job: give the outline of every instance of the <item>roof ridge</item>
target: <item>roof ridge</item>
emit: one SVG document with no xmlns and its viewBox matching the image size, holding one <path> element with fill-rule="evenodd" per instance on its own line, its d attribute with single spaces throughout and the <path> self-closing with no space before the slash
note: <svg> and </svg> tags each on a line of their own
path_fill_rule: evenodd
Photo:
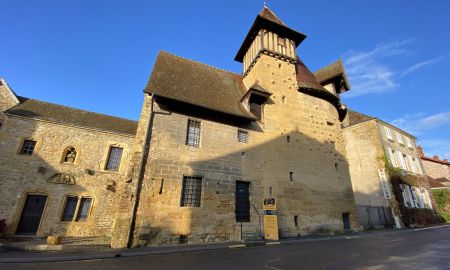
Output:
<svg viewBox="0 0 450 270">
<path fill-rule="evenodd" d="M 177 55 L 174 54 L 163 50 L 159 51 L 162 52 L 178 58 L 189 61 L 203 65 L 214 69 L 222 71 L 233 74 L 233 75 L 237 75 L 241 77 L 242 75 L 238 73 L 231 71 L 216 67 L 209 64 L 204 63 L 197 60 L 195 60 L 184 57 Z"/>
<path fill-rule="evenodd" d="M 343 64 L 343 62 L 341 58 L 339 58 L 339 59 L 330 64 L 327 65 L 322 67 L 322 68 L 319 69 L 314 72 L 315 73 L 316 73 L 325 69 L 332 65 L 339 63 Z"/>
<path fill-rule="evenodd" d="M 48 104 L 61 107 L 79 111 L 81 112 L 85 112 L 95 114 L 100 116 L 104 116 L 133 122 L 138 123 L 138 122 L 139 121 L 126 118 L 110 115 L 102 113 L 95 112 L 87 110 L 68 106 L 55 103 L 27 97 L 22 96 L 18 96 L 19 99 L 22 99 L 36 101 L 42 103 Z M 11 108 L 12 109 L 16 107 L 21 105 L 24 101 L 21 101 L 19 104 Z"/>
</svg>

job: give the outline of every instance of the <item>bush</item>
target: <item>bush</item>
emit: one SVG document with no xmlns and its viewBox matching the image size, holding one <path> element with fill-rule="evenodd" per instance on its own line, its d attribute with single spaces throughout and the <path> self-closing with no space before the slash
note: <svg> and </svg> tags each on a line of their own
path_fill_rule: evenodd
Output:
<svg viewBox="0 0 450 270">
<path fill-rule="evenodd" d="M 436 204 L 436 210 L 441 217 L 446 221 L 450 221 L 450 190 L 448 189 L 443 189 L 439 190 L 434 190 L 432 191 Z"/>
</svg>

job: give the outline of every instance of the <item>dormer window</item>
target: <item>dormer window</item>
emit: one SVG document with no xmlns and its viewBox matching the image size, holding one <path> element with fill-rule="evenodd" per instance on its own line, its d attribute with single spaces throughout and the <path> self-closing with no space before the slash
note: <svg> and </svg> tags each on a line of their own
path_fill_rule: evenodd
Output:
<svg viewBox="0 0 450 270">
<path fill-rule="evenodd" d="M 254 84 L 244 96 L 242 99 L 242 103 L 243 102 L 245 107 L 255 116 L 257 121 L 259 122 L 263 122 L 264 112 L 264 105 L 272 93 L 264 89 L 260 86 L 258 84 Z"/>
</svg>

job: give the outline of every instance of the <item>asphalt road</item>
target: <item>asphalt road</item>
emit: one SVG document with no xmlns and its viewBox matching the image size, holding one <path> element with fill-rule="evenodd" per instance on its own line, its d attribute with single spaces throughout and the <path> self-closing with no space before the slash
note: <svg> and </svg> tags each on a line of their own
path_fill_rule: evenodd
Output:
<svg viewBox="0 0 450 270">
<path fill-rule="evenodd" d="M 397 233 L 381 236 L 352 239 L 339 239 L 298 243 L 283 243 L 277 246 L 259 247 L 196 252 L 145 256 L 72 262 L 5 264 L 0 264 L 0 270 L 15 269 L 44 269 L 48 270 L 57 269 L 69 270 L 74 269 L 87 269 L 94 270 L 109 269 L 131 269 L 135 270 L 144 269 L 215 269 L 268 269 L 272 270 L 291 269 L 442 269 L 450 269 L 450 226 L 430 229 L 414 231 L 402 231 Z"/>
</svg>

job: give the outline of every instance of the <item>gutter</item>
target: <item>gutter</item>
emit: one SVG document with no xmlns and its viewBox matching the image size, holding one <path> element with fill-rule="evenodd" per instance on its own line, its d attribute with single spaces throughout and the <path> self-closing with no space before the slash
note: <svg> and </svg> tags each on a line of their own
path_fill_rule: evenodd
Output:
<svg viewBox="0 0 450 270">
<path fill-rule="evenodd" d="M 150 150 L 150 144 L 152 135 L 152 131 L 154 120 L 154 98 L 153 94 L 150 94 L 151 100 L 150 116 L 147 125 L 147 130 L 144 142 L 144 146 L 143 151 L 140 162 L 141 166 L 139 172 L 137 180 L 137 186 L 134 194 L 135 198 L 132 210 L 130 229 L 128 233 L 127 248 L 131 248 L 133 243 L 134 233 L 136 226 L 136 218 L 140 200 L 140 196 L 142 189 L 143 180 L 145 175 L 145 171 Z"/>
</svg>

